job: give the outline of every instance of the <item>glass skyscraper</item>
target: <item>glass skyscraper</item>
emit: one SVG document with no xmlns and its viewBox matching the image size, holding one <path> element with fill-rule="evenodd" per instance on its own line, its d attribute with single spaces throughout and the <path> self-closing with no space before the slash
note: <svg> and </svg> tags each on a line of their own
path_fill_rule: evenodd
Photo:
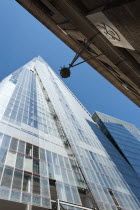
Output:
<svg viewBox="0 0 140 210">
<path fill-rule="evenodd" d="M 131 124 L 115 118 L 99 112 L 95 112 L 93 116 L 93 119 L 97 122 L 101 129 L 110 140 L 115 143 L 115 144 L 119 149 L 119 150 L 124 156 L 128 162 L 136 172 L 140 178 L 140 132 L 135 126 Z"/>
<path fill-rule="evenodd" d="M 129 209 L 140 210 L 140 179 L 125 157 L 121 154 L 104 134 L 96 123 L 92 120 L 92 116 L 88 112 L 42 58 L 39 57 L 34 59 L 24 66 L 20 68 L 12 74 L 4 79 L 0 84 L 0 209 L 5 210 L 12 208 L 21 210 L 62 209 L 70 209 L 74 210 L 83 209 L 87 210 L 90 209 L 121 210 Z"/>
</svg>

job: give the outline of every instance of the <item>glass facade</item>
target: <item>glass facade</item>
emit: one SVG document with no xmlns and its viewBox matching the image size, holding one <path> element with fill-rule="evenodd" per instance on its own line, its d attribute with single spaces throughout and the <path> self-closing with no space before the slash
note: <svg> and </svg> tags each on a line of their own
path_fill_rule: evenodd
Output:
<svg viewBox="0 0 140 210">
<path fill-rule="evenodd" d="M 104 209 L 109 210 L 114 209 L 140 209 L 140 180 L 136 173 L 130 165 L 98 127 L 98 125 L 92 120 L 91 116 L 74 95 L 70 91 L 42 58 L 39 57 L 34 59 L 6 78 L 0 84 L 0 99 L 4 102 L 0 107 L 0 188 L 0 199 L 18 203 L 25 205 L 25 209 L 29 209 L 29 206 L 50 209 L 54 208 L 54 203 L 58 200 L 67 203 L 62 207 L 65 209 L 76 209 L 80 206 L 95 209 Z M 68 206 L 68 203 L 76 206 Z"/>
<path fill-rule="evenodd" d="M 96 113 L 92 116 L 99 125 L 105 134 L 110 136 L 112 138 L 119 148 L 129 163 L 136 172 L 140 178 L 140 130 L 139 130 L 133 125 L 128 123 L 112 117 L 98 112 L 94 112 Z"/>
</svg>

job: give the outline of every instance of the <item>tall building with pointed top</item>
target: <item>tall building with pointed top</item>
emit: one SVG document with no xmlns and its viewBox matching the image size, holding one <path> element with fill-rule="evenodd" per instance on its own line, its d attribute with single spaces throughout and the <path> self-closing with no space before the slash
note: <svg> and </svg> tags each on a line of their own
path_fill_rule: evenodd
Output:
<svg viewBox="0 0 140 210">
<path fill-rule="evenodd" d="M 0 84 L 0 209 L 8 210 L 11 208 L 23 210 L 59 209 L 83 209 L 87 210 L 94 209 L 118 210 L 127 209 L 140 210 L 140 180 L 136 173 L 127 161 L 118 151 L 112 143 L 103 133 L 88 112 L 42 58 L 39 57 L 34 59 L 4 79 Z"/>
</svg>

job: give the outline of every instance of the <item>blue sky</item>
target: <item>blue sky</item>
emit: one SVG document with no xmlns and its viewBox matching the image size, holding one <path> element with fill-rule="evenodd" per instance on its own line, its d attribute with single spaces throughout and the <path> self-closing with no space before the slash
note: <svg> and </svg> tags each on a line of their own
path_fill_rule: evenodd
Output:
<svg viewBox="0 0 140 210">
<path fill-rule="evenodd" d="M 0 39 L 0 80 L 1 80 L 8 75 L 35 57 L 39 55 L 52 67 L 57 74 L 59 73 L 60 66 L 66 65 L 67 66 L 71 61 L 75 54 L 71 49 L 70 49 L 46 28 L 31 15 L 14 0 L 5 0 L 0 2 L 0 24 L 1 28 Z M 72 69 L 72 73 L 70 78 L 63 80 L 66 84 L 77 97 L 90 113 L 92 113 L 96 110 L 110 115 L 131 123 L 135 125 L 140 129 L 140 115 L 139 108 L 125 96 L 121 93 L 106 80 L 98 73 L 87 64 L 85 63 Z"/>
</svg>

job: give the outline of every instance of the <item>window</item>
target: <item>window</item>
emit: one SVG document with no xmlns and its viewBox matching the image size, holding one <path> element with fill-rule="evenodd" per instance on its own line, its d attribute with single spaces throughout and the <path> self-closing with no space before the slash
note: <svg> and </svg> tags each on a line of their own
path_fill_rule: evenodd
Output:
<svg viewBox="0 0 140 210">
<path fill-rule="evenodd" d="M 9 151 L 7 154 L 6 163 L 5 164 L 11 167 L 15 167 L 16 157 L 16 152 Z"/>
<path fill-rule="evenodd" d="M 26 155 L 31 156 L 32 156 L 32 145 L 28 143 L 26 143 Z"/>
<path fill-rule="evenodd" d="M 45 161 L 46 161 L 45 152 L 45 150 L 41 148 L 40 149 L 40 159 L 44 160 Z"/>
<path fill-rule="evenodd" d="M 54 174 L 53 165 L 52 164 L 48 162 L 48 166 L 49 176 L 50 178 L 54 179 Z"/>
<path fill-rule="evenodd" d="M 74 200 L 74 203 L 81 205 L 81 202 L 80 197 L 78 192 L 77 187 L 73 186 L 71 186 L 71 188 Z"/>
<path fill-rule="evenodd" d="M 6 167 L 4 171 L 4 172 L 1 185 L 7 187 L 9 187 L 10 189 L 12 179 L 13 171 L 13 169 L 9 168 Z"/>
<path fill-rule="evenodd" d="M 23 167 L 24 155 L 20 154 L 17 154 L 16 167 L 17 168 L 23 170 Z"/>
<path fill-rule="evenodd" d="M 49 184 L 48 179 L 46 178 L 41 177 L 41 192 L 42 196 L 44 196 L 48 198 L 50 197 Z"/>
<path fill-rule="evenodd" d="M 23 186 L 23 191 L 26 192 L 31 193 L 31 174 L 24 172 Z"/>
<path fill-rule="evenodd" d="M 0 162 L 4 164 L 7 152 L 7 150 L 3 148 L 0 148 Z"/>
<path fill-rule="evenodd" d="M 7 135 L 4 135 L 3 139 L 2 144 L 1 146 L 7 148 L 9 147 L 9 145 L 11 137 Z"/>
<path fill-rule="evenodd" d="M 22 176 L 22 172 L 21 171 L 15 170 L 14 174 L 13 183 L 12 189 L 13 188 L 14 189 L 21 190 Z"/>
<path fill-rule="evenodd" d="M 1 178 L 2 173 L 3 169 L 3 166 L 0 165 L 0 180 Z"/>
<path fill-rule="evenodd" d="M 56 153 L 52 153 L 53 159 L 54 164 L 58 165 L 58 157 Z"/>
<path fill-rule="evenodd" d="M 27 156 L 25 156 L 24 169 L 25 171 L 32 172 L 33 164 L 32 158 Z"/>
<path fill-rule="evenodd" d="M 33 157 L 35 158 L 39 158 L 39 148 L 37 146 L 33 146 Z"/>
<path fill-rule="evenodd" d="M 48 162 L 52 163 L 52 157 L 51 152 L 47 151 L 46 150 L 47 160 Z"/>
<path fill-rule="evenodd" d="M 46 162 L 42 160 L 40 160 L 40 175 L 42 176 L 46 176 L 44 177 L 48 176 L 48 167 Z"/>
<path fill-rule="evenodd" d="M 56 182 L 57 191 L 58 197 L 59 199 L 63 201 L 67 201 L 66 197 L 65 188 L 64 190 L 64 185 L 60 182 Z"/>
<path fill-rule="evenodd" d="M 25 147 L 25 143 L 23 141 L 19 141 L 18 151 L 19 153 L 23 153 L 24 154 Z"/>
<path fill-rule="evenodd" d="M 4 134 L 0 133 L 0 146 L 1 146 L 3 135 Z"/>
<path fill-rule="evenodd" d="M 61 174 L 61 170 L 59 166 L 55 165 L 54 167 L 55 175 L 55 179 L 61 181 L 63 180 L 61 179 L 63 179 Z"/>
<path fill-rule="evenodd" d="M 13 191 L 11 192 L 11 196 L 10 200 L 19 202 L 20 198 L 20 193 L 15 191 Z"/>
<path fill-rule="evenodd" d="M 66 169 L 62 168 L 61 168 L 63 180 L 63 182 L 68 183 L 68 181 Z"/>
<path fill-rule="evenodd" d="M 32 201 L 34 205 L 38 205 L 36 206 L 40 205 L 41 199 L 41 197 L 39 196 L 33 195 Z"/>
<path fill-rule="evenodd" d="M 58 155 L 59 157 L 60 166 L 62 167 L 66 167 L 64 165 L 64 161 L 62 156 Z"/>
<path fill-rule="evenodd" d="M 36 176 L 33 176 L 33 193 L 36 194 L 40 194 L 40 177 Z"/>
<path fill-rule="evenodd" d="M 70 186 L 67 184 L 63 185 L 65 186 L 66 195 L 67 199 L 68 202 L 73 203 L 72 194 L 71 193 Z"/>
<path fill-rule="evenodd" d="M 39 160 L 37 160 L 33 159 L 33 173 L 35 174 L 39 174 Z"/>
<path fill-rule="evenodd" d="M 15 138 L 13 138 L 11 139 L 10 150 L 16 151 L 17 149 L 18 140 Z"/>
<path fill-rule="evenodd" d="M 29 204 L 31 203 L 31 195 L 30 194 L 22 193 L 22 202 Z"/>
</svg>

